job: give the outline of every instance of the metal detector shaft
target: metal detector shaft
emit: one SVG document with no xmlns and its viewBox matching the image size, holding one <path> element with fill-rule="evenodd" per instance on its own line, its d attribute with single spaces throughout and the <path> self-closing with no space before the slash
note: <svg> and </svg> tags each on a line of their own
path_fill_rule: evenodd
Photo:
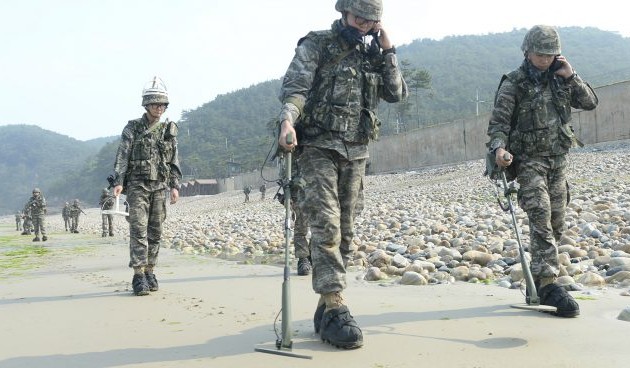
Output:
<svg viewBox="0 0 630 368">
<path fill-rule="evenodd" d="M 285 257 L 284 272 L 282 290 L 282 339 L 280 342 L 281 347 L 288 348 L 292 348 L 291 314 L 290 291 L 290 253 L 291 231 L 291 220 L 292 216 L 291 209 L 291 196 L 290 189 L 292 170 L 292 154 L 290 151 L 286 153 L 286 159 L 284 187 L 285 223 L 284 222 L 285 248 Z M 287 143 L 292 144 L 292 137 L 289 133 L 287 136 Z"/>
<path fill-rule="evenodd" d="M 522 267 L 527 287 L 527 296 L 528 304 L 533 305 L 539 305 L 540 302 L 528 262 L 525 257 L 525 252 L 518 229 L 514 206 L 513 206 L 511 194 L 512 194 L 511 189 L 508 185 L 504 170 L 500 172 L 504 187 L 504 194 L 507 200 L 509 211 L 511 215 L 514 231 L 516 235 L 520 257 Z"/>
</svg>

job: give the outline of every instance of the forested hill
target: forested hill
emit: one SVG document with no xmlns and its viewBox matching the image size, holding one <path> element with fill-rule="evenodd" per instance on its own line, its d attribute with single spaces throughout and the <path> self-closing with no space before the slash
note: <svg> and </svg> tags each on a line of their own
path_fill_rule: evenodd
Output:
<svg viewBox="0 0 630 368">
<path fill-rule="evenodd" d="M 439 41 L 427 39 L 417 40 L 408 45 L 397 46 L 397 52 L 410 88 L 410 98 L 403 104 L 380 104 L 379 115 L 382 121 L 381 135 L 395 134 L 427 125 L 468 117 L 490 111 L 494 95 L 501 75 L 518 67 L 524 58 L 520 48 L 526 29 L 516 29 L 510 32 L 483 35 L 447 37 Z M 221 178 L 227 175 L 228 161 L 240 164 L 243 171 L 257 170 L 263 162 L 271 146 L 273 139 L 268 125 L 277 117 L 280 106 L 277 97 L 281 81 L 277 79 L 264 82 L 219 96 L 196 109 L 183 112 L 179 132 L 180 159 L 183 173 L 201 178 Z M 560 29 L 563 53 L 580 75 L 594 87 L 630 79 L 630 40 L 615 33 L 591 28 L 569 27 Z M 91 156 L 78 151 L 82 145 L 75 141 L 69 154 L 47 155 L 47 168 L 51 173 L 42 184 L 48 197 L 62 199 L 75 197 L 87 202 L 94 202 L 102 188 L 107 185 L 105 178 L 111 170 L 117 145 L 116 141 L 105 143 L 97 154 Z M 30 192 L 34 177 L 42 177 L 43 168 L 33 164 L 16 165 L 13 159 L 15 153 L 8 155 L 4 149 L 0 169 L 3 177 L 20 177 L 17 181 L 11 180 L 12 192 L 7 199 L 3 193 L 0 200 L 2 210 L 16 211 L 15 195 L 19 194 L 19 204 L 25 200 L 24 195 Z M 43 149 L 37 144 L 23 144 L 23 157 L 41 156 Z M 429 77 L 430 84 L 425 80 L 416 76 Z M 58 136 L 61 141 L 68 137 Z M 83 161 L 77 166 L 75 160 Z"/>
<path fill-rule="evenodd" d="M 86 158 L 95 155 L 102 146 L 84 142 L 31 125 L 11 125 L 0 127 L 0 140 L 2 144 L 0 151 L 0 175 L 3 179 L 3 189 L 0 198 L 0 214 L 14 213 L 21 209 L 29 198 L 34 187 L 40 187 L 47 199 L 49 194 L 47 189 L 59 181 L 65 182 L 64 178 L 84 167 Z"/>
</svg>

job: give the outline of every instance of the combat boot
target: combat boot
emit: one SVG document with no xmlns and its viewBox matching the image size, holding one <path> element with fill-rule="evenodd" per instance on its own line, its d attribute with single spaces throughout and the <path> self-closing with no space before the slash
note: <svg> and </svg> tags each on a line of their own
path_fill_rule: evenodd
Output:
<svg viewBox="0 0 630 368">
<path fill-rule="evenodd" d="M 102 237 L 107 237 L 107 233 L 105 232 L 103 232 L 102 235 Z"/>
<path fill-rule="evenodd" d="M 42 241 L 44 241 L 44 242 L 48 240 L 48 238 L 45 234 L 43 237 L 42 235 Z"/>
<path fill-rule="evenodd" d="M 320 336 L 322 340 L 340 348 L 349 349 L 357 348 L 363 346 L 363 338 L 361 330 L 351 314 L 347 306 L 343 304 L 343 299 L 340 292 L 325 294 L 324 297 L 326 307 L 320 325 Z"/>
<path fill-rule="evenodd" d="M 114 236 L 114 233 L 113 232 L 109 232 L 109 236 L 112 237 Z"/>
<path fill-rule="evenodd" d="M 298 276 L 303 276 L 310 275 L 310 274 L 312 270 L 312 265 L 310 259 L 310 257 L 303 257 L 305 258 L 300 258 L 298 259 L 297 272 Z"/>
<path fill-rule="evenodd" d="M 158 291 L 159 288 L 157 279 L 155 275 L 152 271 L 147 271 L 146 270 L 145 275 L 149 289 L 149 290 L 153 292 Z"/>
<path fill-rule="evenodd" d="M 31 241 L 35 242 L 39 242 L 40 240 L 39 236 L 37 236 Z"/>
<path fill-rule="evenodd" d="M 140 296 L 148 295 L 149 293 L 149 286 L 146 278 L 144 273 L 139 273 L 141 274 L 134 274 L 132 281 L 132 285 L 133 291 L 135 295 Z"/>
<path fill-rule="evenodd" d="M 321 296 L 319 302 L 318 300 L 318 305 L 314 314 L 313 320 L 315 333 L 319 333 L 320 331 L 321 323 L 324 312 L 326 308 L 326 304 Z"/>
<path fill-rule="evenodd" d="M 569 294 L 565 288 L 555 283 L 551 283 L 541 287 L 539 292 L 540 304 L 545 305 L 553 306 L 557 308 L 556 312 L 551 312 L 551 314 L 561 317 L 569 318 L 578 316 L 580 313 L 579 306 L 573 297 Z"/>
</svg>

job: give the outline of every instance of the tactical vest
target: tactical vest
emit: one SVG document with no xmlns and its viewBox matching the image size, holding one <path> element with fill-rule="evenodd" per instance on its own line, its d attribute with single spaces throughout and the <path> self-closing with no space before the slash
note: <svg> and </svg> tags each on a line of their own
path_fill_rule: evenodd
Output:
<svg viewBox="0 0 630 368">
<path fill-rule="evenodd" d="M 311 32 L 299 41 L 298 46 L 306 39 L 312 40 L 317 46 L 320 53 L 321 60 L 304 108 L 304 112 L 296 125 L 303 125 L 303 131 L 306 138 L 321 130 L 338 133 L 344 141 L 365 144 L 371 139 L 376 139 L 378 135 L 378 129 L 380 125 L 375 112 L 379 100 L 378 91 L 382 83 L 382 77 L 380 73 L 376 73 L 374 65 L 378 65 L 378 60 L 368 55 L 363 44 L 359 45 L 357 49 L 345 50 L 337 36 L 334 32 L 329 30 Z M 313 125 L 320 129 L 312 129 Z"/>
<path fill-rule="evenodd" d="M 145 129 L 141 118 L 135 120 L 129 121 L 133 128 L 132 129 L 134 134 L 128 168 L 125 179 L 127 181 L 143 181 L 147 180 L 156 181 L 165 181 L 169 176 L 170 169 L 168 165 L 172 160 L 174 148 L 172 139 L 164 139 L 167 124 L 160 122 L 154 128 Z"/>
<path fill-rule="evenodd" d="M 571 96 L 569 86 L 562 83 L 556 78 L 550 78 L 545 88 L 535 86 L 526 76 L 522 69 L 518 69 L 505 76 L 517 88 L 515 109 L 512 117 L 508 148 L 512 153 L 518 156 L 548 156 L 566 154 L 573 145 L 575 140 L 572 128 L 569 124 L 571 120 Z"/>
</svg>

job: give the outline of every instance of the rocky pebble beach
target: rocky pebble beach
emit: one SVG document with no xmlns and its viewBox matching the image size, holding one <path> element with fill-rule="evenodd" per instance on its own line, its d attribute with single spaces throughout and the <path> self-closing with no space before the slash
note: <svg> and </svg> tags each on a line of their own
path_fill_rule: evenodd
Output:
<svg viewBox="0 0 630 368">
<path fill-rule="evenodd" d="M 503 191 L 483 175 L 485 164 L 482 159 L 465 163 L 406 172 L 366 176 L 365 184 L 365 208 L 356 220 L 354 243 L 357 252 L 348 267 L 361 271 L 363 279 L 373 282 L 419 285 L 459 282 L 495 283 L 506 288 L 520 288 L 523 276 L 511 214 L 501 209 L 496 197 L 504 198 Z M 561 266 L 561 273 L 558 282 L 570 290 L 618 289 L 621 295 L 630 296 L 630 140 L 581 147 L 570 154 L 569 180 L 571 197 L 566 216 L 566 230 L 558 247 Z M 176 205 L 168 205 L 168 217 L 165 224 L 163 247 L 175 249 L 184 254 L 196 254 L 235 260 L 245 263 L 265 263 L 282 264 L 284 251 L 284 208 L 273 196 L 277 190 L 275 183 L 268 183 L 267 198 L 262 201 L 258 192 L 250 194 L 251 202 L 245 203 L 242 191 L 233 191 L 211 196 L 182 197 Z M 99 210 L 95 208 L 80 217 L 80 230 L 101 236 Z M 527 215 L 516 206 L 516 217 L 522 241 L 526 249 L 529 242 L 529 229 Z M 122 217 L 117 217 L 116 237 L 127 237 L 128 227 Z M 62 231 L 61 215 L 48 221 L 49 232 Z"/>
</svg>

